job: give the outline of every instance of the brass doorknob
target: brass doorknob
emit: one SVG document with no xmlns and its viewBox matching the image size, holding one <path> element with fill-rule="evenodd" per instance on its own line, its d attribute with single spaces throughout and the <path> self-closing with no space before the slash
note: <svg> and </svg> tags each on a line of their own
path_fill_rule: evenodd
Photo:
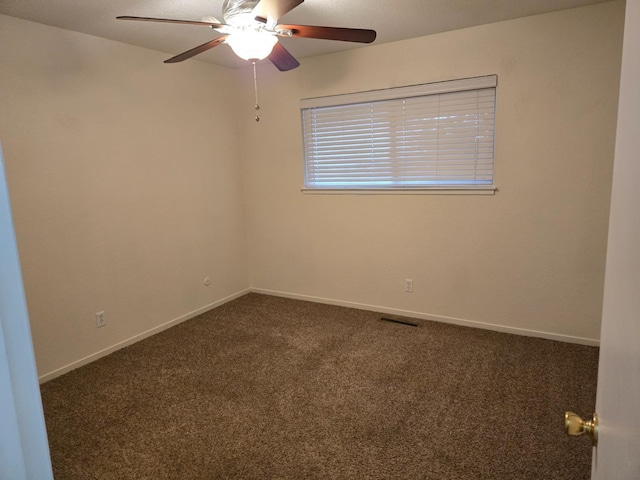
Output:
<svg viewBox="0 0 640 480">
<path fill-rule="evenodd" d="M 596 413 L 593 414 L 593 419 L 585 421 L 575 413 L 567 411 L 565 414 L 565 430 L 568 435 L 573 436 L 578 436 L 586 433 L 591 437 L 593 446 L 597 446 L 598 434 L 598 418 Z"/>
</svg>

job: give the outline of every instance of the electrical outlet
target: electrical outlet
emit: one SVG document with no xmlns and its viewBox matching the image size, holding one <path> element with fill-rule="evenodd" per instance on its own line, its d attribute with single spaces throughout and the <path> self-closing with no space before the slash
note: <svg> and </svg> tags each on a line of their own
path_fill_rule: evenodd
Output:
<svg viewBox="0 0 640 480">
<path fill-rule="evenodd" d="M 96 320 L 97 328 L 105 327 L 107 323 L 105 313 L 106 312 L 102 311 L 96 313 Z"/>
<path fill-rule="evenodd" d="M 405 292 L 408 293 L 413 293 L 413 280 L 411 279 L 405 279 Z"/>
</svg>

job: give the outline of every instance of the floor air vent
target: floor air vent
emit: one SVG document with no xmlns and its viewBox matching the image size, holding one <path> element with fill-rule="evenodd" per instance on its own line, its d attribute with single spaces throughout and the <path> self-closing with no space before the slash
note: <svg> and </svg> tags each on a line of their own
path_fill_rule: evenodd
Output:
<svg viewBox="0 0 640 480">
<path fill-rule="evenodd" d="M 407 320 L 393 319 L 394 318 L 381 317 L 381 320 L 384 321 L 396 323 L 411 326 L 416 327 L 419 325 L 418 324 Z"/>
</svg>

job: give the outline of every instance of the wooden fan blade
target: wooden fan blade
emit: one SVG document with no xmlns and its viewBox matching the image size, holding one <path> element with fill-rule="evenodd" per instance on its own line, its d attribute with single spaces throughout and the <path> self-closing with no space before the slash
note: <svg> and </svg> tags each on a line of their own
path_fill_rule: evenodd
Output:
<svg viewBox="0 0 640 480">
<path fill-rule="evenodd" d="M 215 39 L 189 50 L 164 61 L 164 63 L 175 63 L 183 61 L 203 52 L 219 45 L 227 38 L 227 35 L 224 35 Z"/>
<path fill-rule="evenodd" d="M 298 67 L 300 64 L 290 52 L 278 42 L 275 45 L 271 53 L 268 57 L 272 64 L 276 66 L 280 71 L 286 71 L 291 70 Z"/>
<path fill-rule="evenodd" d="M 214 28 L 220 28 L 224 26 L 223 24 L 207 22 L 199 21 L 181 20 L 171 19 L 155 18 L 147 17 L 125 16 L 119 16 L 115 19 L 124 20 L 144 21 L 151 22 L 156 22 L 169 23 L 182 24 L 199 25 L 208 26 Z"/>
<path fill-rule="evenodd" d="M 363 43 L 370 43 L 374 41 L 376 37 L 376 31 L 367 29 L 342 28 L 336 27 L 313 26 L 303 25 L 283 25 L 276 25 L 276 30 L 282 29 L 285 30 L 291 30 L 293 37 L 299 37 L 334 40 Z"/>
<path fill-rule="evenodd" d="M 274 24 L 283 16 L 297 6 L 301 4 L 305 0 L 260 0 L 258 4 L 254 7 L 252 14 L 254 18 L 259 17 L 267 20 L 267 23 Z"/>
</svg>

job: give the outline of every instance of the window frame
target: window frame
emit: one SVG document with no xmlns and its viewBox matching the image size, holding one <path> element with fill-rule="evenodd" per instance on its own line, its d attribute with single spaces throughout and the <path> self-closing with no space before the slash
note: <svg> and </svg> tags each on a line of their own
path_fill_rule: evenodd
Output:
<svg viewBox="0 0 640 480">
<path fill-rule="evenodd" d="M 495 183 L 495 120 L 497 108 L 497 74 L 484 76 L 407 86 L 378 90 L 304 99 L 300 100 L 301 121 L 303 148 L 304 187 L 300 190 L 304 193 L 323 194 L 478 194 L 494 194 L 497 190 Z M 355 186 L 357 185 L 335 186 L 310 185 L 308 178 L 308 164 L 310 156 L 307 151 L 308 142 L 305 135 L 309 130 L 305 128 L 305 113 L 315 108 L 348 106 L 393 100 L 403 100 L 415 97 L 423 97 L 451 93 L 483 90 L 484 89 L 493 89 L 492 133 L 491 137 L 490 184 L 416 185 Z M 393 165 L 402 165 L 403 161 L 393 162 Z M 389 170 L 397 167 L 393 166 Z"/>
</svg>

